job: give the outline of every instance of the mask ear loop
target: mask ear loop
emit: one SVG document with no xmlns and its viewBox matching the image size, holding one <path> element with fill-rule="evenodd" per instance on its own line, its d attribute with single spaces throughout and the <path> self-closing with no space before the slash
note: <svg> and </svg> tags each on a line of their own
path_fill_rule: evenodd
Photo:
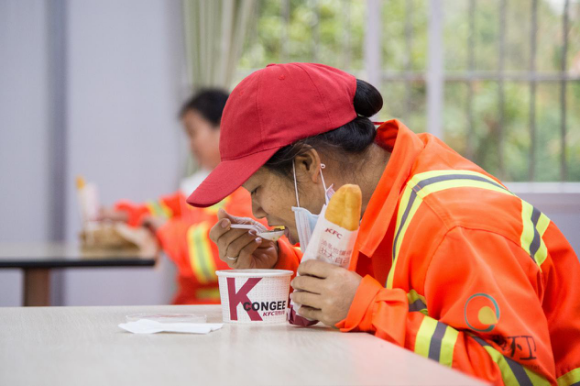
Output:
<svg viewBox="0 0 580 386">
<path fill-rule="evenodd" d="M 321 178 L 323 185 L 324 191 L 324 195 L 326 204 L 328 204 L 328 198 L 326 192 L 327 194 L 327 190 L 325 182 L 322 171 L 322 169 L 325 169 L 325 164 L 321 163 L 321 168 L 320 172 Z"/>
<path fill-rule="evenodd" d="M 297 182 L 295 168 L 295 163 L 294 159 L 292 160 L 293 170 L 294 182 L 295 188 L 295 192 L 296 196 L 297 206 L 300 207 L 298 191 L 297 186 Z"/>
</svg>

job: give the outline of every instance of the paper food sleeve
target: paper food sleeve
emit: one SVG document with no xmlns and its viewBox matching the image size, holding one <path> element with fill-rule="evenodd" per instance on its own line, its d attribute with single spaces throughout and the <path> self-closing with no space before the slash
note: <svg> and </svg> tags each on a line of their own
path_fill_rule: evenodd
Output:
<svg viewBox="0 0 580 386">
<path fill-rule="evenodd" d="M 354 231 L 350 231 L 335 224 L 325 218 L 326 206 L 324 206 L 321 212 L 307 248 L 302 257 L 301 263 L 310 260 L 318 260 L 337 265 L 347 269 L 349 268 L 352 253 L 358 232 L 358 229 Z M 297 314 L 300 306 L 291 301 L 288 319 L 290 324 L 301 326 L 309 326 L 318 323 L 318 321 L 305 318 Z"/>
</svg>

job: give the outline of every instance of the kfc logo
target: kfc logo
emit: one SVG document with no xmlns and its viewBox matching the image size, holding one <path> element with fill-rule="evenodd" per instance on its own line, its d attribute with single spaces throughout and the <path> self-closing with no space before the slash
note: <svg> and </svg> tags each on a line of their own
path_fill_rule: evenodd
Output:
<svg viewBox="0 0 580 386">
<path fill-rule="evenodd" d="M 336 236 L 339 240 L 340 239 L 342 238 L 342 234 L 338 232 L 334 229 L 330 228 L 327 228 L 325 231 L 325 233 L 329 233 Z"/>
</svg>

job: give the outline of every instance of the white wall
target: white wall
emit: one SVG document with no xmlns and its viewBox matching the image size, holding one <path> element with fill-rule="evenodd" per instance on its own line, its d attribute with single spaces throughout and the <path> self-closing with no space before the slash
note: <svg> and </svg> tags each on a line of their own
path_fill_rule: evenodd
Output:
<svg viewBox="0 0 580 386">
<path fill-rule="evenodd" d="M 119 198 L 129 198 L 139 202 L 172 192 L 176 188 L 185 155 L 185 148 L 179 144 L 183 137 L 176 116 L 181 100 L 181 77 L 183 63 L 179 1 L 151 0 L 130 0 L 82 1 L 69 1 L 68 18 L 68 62 L 69 68 L 68 89 L 69 171 L 69 196 L 74 194 L 73 179 L 79 174 L 98 184 L 102 202 L 109 205 Z M 102 304 L 162 304 L 170 301 L 174 279 L 170 264 L 162 264 L 154 269 L 142 268 L 136 269 L 70 270 L 65 272 L 64 305 Z M 71 199 L 67 206 L 67 238 L 73 241 L 80 226 L 76 203 Z"/>
<path fill-rule="evenodd" d="M 555 223 L 562 232 L 569 242 L 575 251 L 577 256 L 580 258 L 580 213 L 579 211 L 568 213 L 545 211 L 546 215 Z"/>
<path fill-rule="evenodd" d="M 45 1 L 1 0 L 0 5 L 0 241 L 41 241 L 49 238 L 49 218 L 46 209 L 50 200 L 46 194 L 49 184 L 46 167 L 49 155 L 47 146 L 49 113 L 48 108 L 48 70 L 46 35 L 47 27 Z M 0 305 L 19 305 L 22 296 L 20 286 L 22 275 L 19 270 L 0 270 Z"/>
<path fill-rule="evenodd" d="M 98 184 L 103 204 L 112 204 L 116 199 L 125 198 L 140 201 L 175 191 L 185 161 L 186 147 L 176 115 L 184 94 L 184 61 L 181 25 L 181 2 L 160 0 L 68 0 L 66 25 L 67 103 L 65 107 L 67 137 L 66 156 L 66 238 L 74 242 L 80 225 L 74 191 L 74 177 L 79 174 Z M 0 241 L 47 241 L 50 236 L 50 203 L 45 193 L 49 191 L 50 137 L 49 118 L 50 79 L 47 50 L 47 27 L 49 0 L 0 0 Z M 53 276 L 54 290 L 61 293 L 60 305 L 119 304 L 161 304 L 169 302 L 174 288 L 173 267 L 166 260 L 154 268 L 66 270 Z M 19 270 L 0 270 L 0 306 L 20 305 L 22 278 Z"/>
<path fill-rule="evenodd" d="M 580 192 L 565 194 L 528 193 L 515 193 L 520 197 L 535 206 L 553 221 L 564 235 L 575 251 L 580 259 Z"/>
</svg>

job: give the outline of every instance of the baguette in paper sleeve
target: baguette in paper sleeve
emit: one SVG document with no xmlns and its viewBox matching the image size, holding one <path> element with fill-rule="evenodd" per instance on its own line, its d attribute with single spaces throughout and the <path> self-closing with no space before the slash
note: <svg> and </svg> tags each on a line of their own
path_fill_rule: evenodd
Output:
<svg viewBox="0 0 580 386">
<path fill-rule="evenodd" d="M 350 231 L 355 231 L 359 228 L 362 200 L 362 194 L 358 185 L 347 184 L 341 187 L 331 198 L 324 217 L 330 222 L 335 224 Z"/>
<path fill-rule="evenodd" d="M 307 248 L 302 258 L 302 262 L 314 259 L 337 265 L 348 269 L 354 245 L 357 236 L 360 221 L 362 201 L 362 194 L 358 185 L 347 184 L 338 189 L 329 201 L 328 205 L 323 208 L 314 230 Z M 291 302 L 290 310 L 288 319 L 290 324 L 304 326 L 315 325 L 318 321 L 312 320 L 299 316 L 296 312 L 300 307 Z"/>
</svg>

